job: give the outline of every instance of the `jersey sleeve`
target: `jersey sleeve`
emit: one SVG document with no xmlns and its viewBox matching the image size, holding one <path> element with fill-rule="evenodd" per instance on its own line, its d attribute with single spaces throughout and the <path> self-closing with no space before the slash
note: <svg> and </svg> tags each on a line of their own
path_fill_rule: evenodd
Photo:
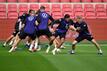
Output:
<svg viewBox="0 0 107 71">
<path fill-rule="evenodd" d="M 72 19 L 70 19 L 69 23 L 70 21 L 70 25 L 74 25 L 74 23 Z"/>
<path fill-rule="evenodd" d="M 49 15 L 49 19 L 53 22 L 54 21 L 53 17 Z"/>
<path fill-rule="evenodd" d="M 63 19 L 59 19 L 57 20 L 53 20 L 55 21 L 51 22 L 51 26 L 52 28 L 54 24 L 58 24 L 62 22 L 60 21 Z"/>
<path fill-rule="evenodd" d="M 79 31 L 81 32 L 88 29 L 86 22 L 82 22 L 82 23 L 81 27 Z"/>
</svg>

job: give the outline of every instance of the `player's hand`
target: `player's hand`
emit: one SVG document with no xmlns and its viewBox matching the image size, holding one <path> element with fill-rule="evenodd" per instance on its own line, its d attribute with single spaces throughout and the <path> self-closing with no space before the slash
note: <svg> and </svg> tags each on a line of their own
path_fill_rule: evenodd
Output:
<svg viewBox="0 0 107 71">
<path fill-rule="evenodd" d="M 79 27 L 75 28 L 78 30 L 81 30 L 81 28 Z"/>
<path fill-rule="evenodd" d="M 55 32 L 56 31 L 52 28 L 50 28 L 50 30 L 52 33 L 53 35 Z"/>
</svg>

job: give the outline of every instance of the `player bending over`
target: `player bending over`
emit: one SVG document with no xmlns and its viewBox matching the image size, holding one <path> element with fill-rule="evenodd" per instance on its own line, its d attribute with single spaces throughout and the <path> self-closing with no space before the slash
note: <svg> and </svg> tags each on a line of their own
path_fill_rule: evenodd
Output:
<svg viewBox="0 0 107 71">
<path fill-rule="evenodd" d="M 55 55 L 56 51 L 61 47 L 65 40 L 65 37 L 68 30 L 69 29 L 76 31 L 76 30 L 73 26 L 73 21 L 74 20 L 70 19 L 70 15 L 68 14 L 67 14 L 63 17 L 65 18 L 63 18 L 56 20 L 52 23 L 52 28 L 54 24 L 59 24 L 56 30 L 55 29 L 54 39 L 55 39 L 54 43 L 55 47 L 54 50 L 52 50 L 53 55 Z M 57 42 L 56 40 L 57 38 Z"/>
<path fill-rule="evenodd" d="M 18 20 L 16 21 L 16 24 L 15 24 L 15 29 L 12 35 L 7 38 L 6 42 L 4 42 L 3 47 L 5 47 L 9 43 L 9 45 L 12 45 L 13 42 L 14 42 L 16 36 L 19 32 L 21 30 L 23 23 L 28 15 L 29 14 L 23 13 L 23 15 L 18 17 Z M 10 42 L 10 43 L 9 42 Z"/>
<path fill-rule="evenodd" d="M 22 29 L 18 35 L 18 38 L 16 40 L 13 44 L 11 49 L 8 51 L 10 52 L 14 51 L 16 48 L 16 47 L 21 40 L 26 38 L 27 36 L 31 38 L 32 39 L 32 43 L 29 49 L 29 51 L 33 51 L 31 46 L 34 45 L 34 41 L 36 37 L 36 26 L 35 22 L 37 19 L 37 17 L 35 15 L 35 11 L 34 10 L 30 10 L 29 12 L 29 16 L 26 18 L 23 30 Z"/>
<path fill-rule="evenodd" d="M 82 18 L 81 16 L 77 16 L 76 19 L 76 24 L 75 22 L 74 26 L 77 30 L 77 31 L 79 34 L 77 38 L 73 41 L 72 46 L 72 51 L 71 49 L 70 54 L 74 54 L 75 52 L 75 48 L 77 47 L 75 47 L 77 43 L 78 43 L 84 40 L 84 39 L 88 39 L 87 40 L 92 42 L 96 47 L 98 51 L 98 54 L 102 54 L 102 51 L 99 45 L 93 37 L 89 31 L 87 24 Z"/>
</svg>

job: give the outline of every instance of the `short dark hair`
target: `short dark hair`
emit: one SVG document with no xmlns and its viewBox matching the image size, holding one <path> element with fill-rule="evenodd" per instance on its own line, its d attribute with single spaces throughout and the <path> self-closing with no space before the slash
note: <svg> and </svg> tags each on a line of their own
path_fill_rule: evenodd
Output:
<svg viewBox="0 0 107 71">
<path fill-rule="evenodd" d="M 64 17 L 65 18 L 70 18 L 70 15 L 69 14 L 65 14 Z"/>
<path fill-rule="evenodd" d="M 30 13 L 35 10 L 30 9 L 29 12 Z"/>
<path fill-rule="evenodd" d="M 40 9 L 45 9 L 45 6 L 41 6 Z"/>
</svg>

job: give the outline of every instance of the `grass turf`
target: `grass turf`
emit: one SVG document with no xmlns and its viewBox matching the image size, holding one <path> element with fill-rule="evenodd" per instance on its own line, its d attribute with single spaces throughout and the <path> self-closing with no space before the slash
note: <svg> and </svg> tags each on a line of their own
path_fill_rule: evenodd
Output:
<svg viewBox="0 0 107 71">
<path fill-rule="evenodd" d="M 71 44 L 67 43 L 64 45 L 68 48 L 60 50 L 62 51 L 62 52 L 54 56 L 51 53 L 51 52 L 48 54 L 45 53 L 45 51 L 46 48 L 43 47 L 46 47 L 45 44 L 42 45 L 43 49 L 39 52 L 31 53 L 27 51 L 27 48 L 23 47 L 25 46 L 21 44 L 19 45 L 20 49 L 19 48 L 16 52 L 10 53 L 8 53 L 9 47 L 4 48 L 2 47 L 2 43 L 0 43 L 0 71 L 9 71 L 7 70 L 12 71 L 106 71 L 107 69 L 107 44 L 104 45 L 106 46 L 101 46 L 104 53 L 101 57 L 101 55 L 97 55 L 97 53 L 94 45 L 93 47 L 91 43 L 85 45 L 87 46 L 84 46 L 84 43 L 78 45 L 76 50 L 76 54 L 72 55 L 68 54 L 68 50 L 70 50 Z M 105 44 L 100 44 L 103 45 Z"/>
</svg>

